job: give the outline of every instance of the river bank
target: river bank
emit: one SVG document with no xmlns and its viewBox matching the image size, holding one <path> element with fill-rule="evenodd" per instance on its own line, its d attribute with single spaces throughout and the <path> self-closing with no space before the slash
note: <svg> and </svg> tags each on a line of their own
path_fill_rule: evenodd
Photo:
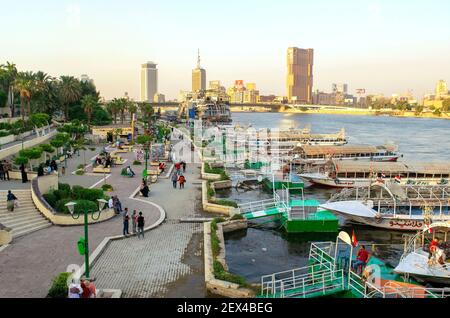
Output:
<svg viewBox="0 0 450 318">
<path fill-rule="evenodd" d="M 414 112 L 406 111 L 402 112 L 398 111 L 379 110 L 359 109 L 338 109 L 334 110 L 330 109 L 305 110 L 289 109 L 281 109 L 278 111 L 271 111 L 267 109 L 263 108 L 245 107 L 231 107 L 232 113 L 275 113 L 298 114 L 313 114 L 318 115 L 322 114 L 331 115 L 341 115 L 364 116 L 382 116 L 395 117 L 416 118 L 439 119 L 450 119 L 450 112 L 441 113 L 441 117 L 430 112 L 418 114 Z"/>
</svg>

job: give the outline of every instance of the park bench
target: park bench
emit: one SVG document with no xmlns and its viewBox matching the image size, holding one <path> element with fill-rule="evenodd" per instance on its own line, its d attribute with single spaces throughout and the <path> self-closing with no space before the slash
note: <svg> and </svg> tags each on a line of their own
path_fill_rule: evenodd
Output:
<svg viewBox="0 0 450 318">
<path fill-rule="evenodd" d="M 111 168 L 104 168 L 104 167 L 100 165 L 101 166 L 94 167 L 93 169 L 93 173 L 111 173 Z"/>
</svg>

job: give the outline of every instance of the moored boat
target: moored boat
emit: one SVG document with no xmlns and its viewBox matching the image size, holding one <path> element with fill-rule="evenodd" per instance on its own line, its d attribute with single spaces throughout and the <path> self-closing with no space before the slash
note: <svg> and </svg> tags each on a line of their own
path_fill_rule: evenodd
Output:
<svg viewBox="0 0 450 318">
<path fill-rule="evenodd" d="M 304 172 L 299 175 L 302 179 L 315 184 L 339 188 L 366 187 L 370 186 L 373 182 L 377 181 L 383 183 L 394 179 L 398 184 L 418 185 L 445 185 L 450 183 L 450 163 L 446 162 L 420 163 L 392 162 L 343 161 L 337 160 L 330 160 L 329 162 L 321 166 L 315 171 Z"/>
<path fill-rule="evenodd" d="M 383 228 L 391 230 L 412 231 L 416 231 L 422 229 L 433 222 L 450 221 L 450 186 L 428 186 L 400 185 L 395 182 L 389 182 L 387 183 L 374 183 L 370 187 L 366 187 L 351 189 L 345 189 L 331 198 L 326 204 L 322 204 L 321 207 L 340 215 L 344 216 L 347 220 L 379 228 Z"/>
</svg>

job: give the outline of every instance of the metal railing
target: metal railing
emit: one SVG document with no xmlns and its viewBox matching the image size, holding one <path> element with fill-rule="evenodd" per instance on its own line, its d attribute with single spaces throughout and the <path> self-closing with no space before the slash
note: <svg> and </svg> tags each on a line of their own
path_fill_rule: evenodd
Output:
<svg viewBox="0 0 450 318">
<path fill-rule="evenodd" d="M 275 199 L 267 199 L 269 200 L 265 200 L 250 202 L 238 205 L 240 212 L 240 214 L 259 212 L 279 207 L 279 202 Z"/>
</svg>

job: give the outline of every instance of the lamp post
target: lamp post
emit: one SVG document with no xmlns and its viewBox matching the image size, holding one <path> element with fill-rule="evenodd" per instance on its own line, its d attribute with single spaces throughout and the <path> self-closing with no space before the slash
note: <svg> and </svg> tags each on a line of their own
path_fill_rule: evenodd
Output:
<svg viewBox="0 0 450 318">
<path fill-rule="evenodd" d="M 148 167 L 149 151 L 150 145 L 151 144 L 147 143 L 145 145 L 145 168 L 143 172 L 143 178 L 147 178 L 148 176 Z"/>
<path fill-rule="evenodd" d="M 103 199 L 97 199 L 99 208 L 98 214 L 94 211 L 90 211 L 86 210 L 82 212 L 74 213 L 76 202 L 70 202 L 64 205 L 68 208 L 73 219 L 79 219 L 82 213 L 84 216 L 84 251 L 80 254 L 84 254 L 85 258 L 85 276 L 88 280 L 90 278 L 89 263 L 89 255 L 88 232 L 88 215 L 91 214 L 91 218 L 95 221 L 99 219 L 101 212 L 104 208 L 107 203 L 107 201 Z"/>
</svg>

